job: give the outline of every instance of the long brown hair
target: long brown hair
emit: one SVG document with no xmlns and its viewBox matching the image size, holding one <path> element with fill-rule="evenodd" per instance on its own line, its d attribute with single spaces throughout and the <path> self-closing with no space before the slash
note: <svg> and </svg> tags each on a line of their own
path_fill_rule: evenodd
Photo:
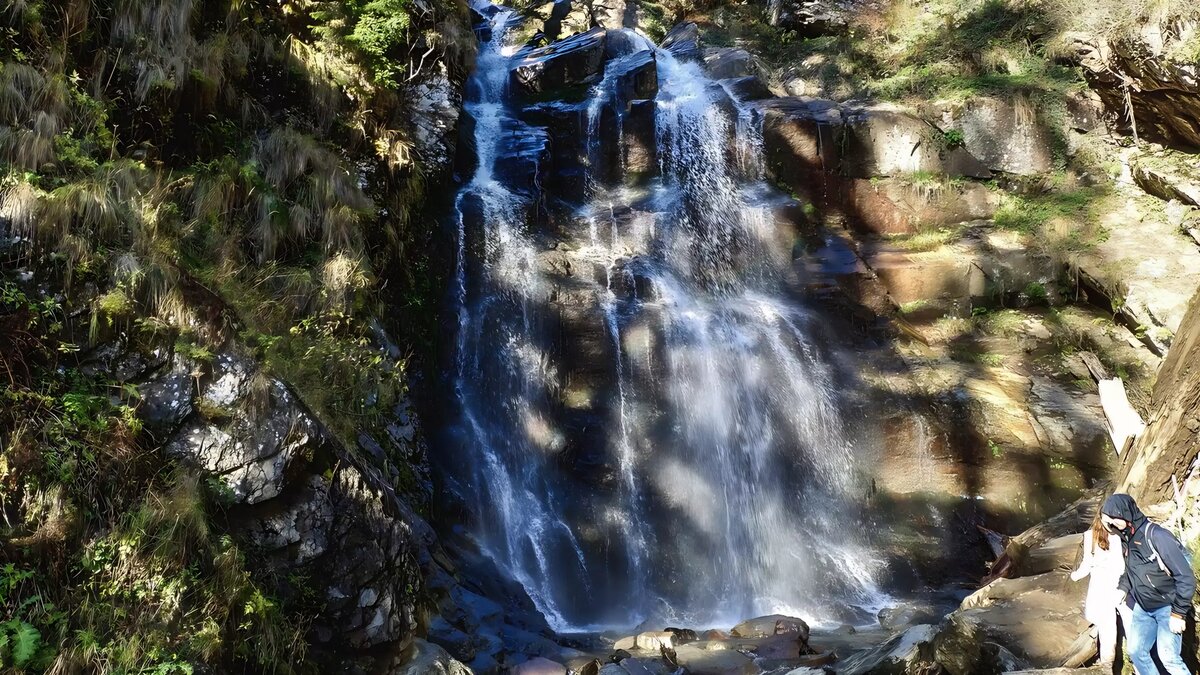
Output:
<svg viewBox="0 0 1200 675">
<path fill-rule="evenodd" d="M 1102 522 L 1100 512 L 1098 511 L 1093 521 L 1091 528 L 1093 542 L 1092 547 L 1093 552 L 1097 546 L 1106 552 L 1109 548 L 1109 541 L 1108 532 Z"/>
</svg>

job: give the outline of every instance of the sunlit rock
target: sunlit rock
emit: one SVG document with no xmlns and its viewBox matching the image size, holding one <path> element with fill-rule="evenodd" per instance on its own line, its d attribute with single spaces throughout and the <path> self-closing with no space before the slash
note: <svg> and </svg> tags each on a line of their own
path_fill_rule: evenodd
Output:
<svg viewBox="0 0 1200 675">
<path fill-rule="evenodd" d="M 961 131 L 964 148 L 990 169 L 1020 175 L 1028 175 L 1050 171 L 1054 166 L 1056 152 L 1061 156 L 1065 149 L 1056 147 L 1065 131 L 1063 120 L 1054 118 L 1028 97 L 1012 97 L 1006 98 L 974 96 L 963 104 L 948 111 L 949 127 Z"/>
<path fill-rule="evenodd" d="M 867 178 L 928 172 L 987 179 L 991 175 L 986 166 L 960 148 L 952 147 L 938 129 L 928 122 L 896 106 L 885 104 L 843 106 L 844 125 L 846 136 L 841 151 L 841 170 L 849 176 Z"/>
<path fill-rule="evenodd" d="M 671 648 L 673 643 L 674 635 L 666 631 L 647 631 L 636 636 L 635 644 L 637 649 L 648 650 L 657 650 L 660 648 Z"/>
<path fill-rule="evenodd" d="M 454 659 L 442 648 L 417 638 L 406 652 L 399 660 L 399 664 L 389 671 L 395 675 L 472 675 L 472 671 L 464 665 Z"/>
<path fill-rule="evenodd" d="M 703 58 L 704 67 L 711 78 L 719 80 L 723 79 L 740 78 L 759 74 L 759 70 L 752 55 L 744 49 L 734 48 L 711 48 L 705 50 Z"/>
<path fill-rule="evenodd" d="M 914 669 L 933 660 L 933 649 L 931 644 L 936 634 L 936 627 L 932 625 L 916 625 L 897 635 L 875 648 L 838 664 L 838 672 L 850 675 L 864 675 L 871 673 L 914 672 Z"/>
<path fill-rule="evenodd" d="M 414 140 L 427 171 L 435 176 L 451 167 L 455 154 L 455 132 L 462 104 L 460 88 L 451 81 L 444 62 L 438 61 L 429 75 L 421 79 L 412 89 L 412 119 L 415 126 Z"/>
</svg>

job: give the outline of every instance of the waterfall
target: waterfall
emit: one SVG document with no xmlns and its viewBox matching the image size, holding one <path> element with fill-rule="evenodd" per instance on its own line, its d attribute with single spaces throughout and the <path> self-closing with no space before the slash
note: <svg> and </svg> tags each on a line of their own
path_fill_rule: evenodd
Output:
<svg viewBox="0 0 1200 675">
<path fill-rule="evenodd" d="M 754 614 L 783 611 L 818 620 L 834 618 L 829 608 L 876 602 L 875 566 L 855 508 L 855 437 L 841 416 L 835 379 L 818 336 L 820 319 L 790 291 L 790 249 L 774 214 L 780 195 L 764 183 L 762 142 L 757 117 L 699 69 L 638 37 L 629 53 L 612 57 L 583 105 L 538 108 L 578 122 L 586 187 L 580 200 L 547 189 L 563 151 L 505 89 L 515 49 L 504 42 L 511 12 L 495 13 L 468 89 L 476 169 L 456 200 L 457 243 L 454 431 L 459 445 L 449 468 L 472 510 L 469 533 L 500 567 L 520 582 L 555 629 L 634 624 L 650 616 L 702 626 L 724 625 Z M 657 175 L 649 180 L 626 180 L 622 147 L 628 137 L 621 74 L 649 57 L 656 63 L 658 82 L 653 119 Z M 616 111 L 616 134 L 603 133 L 605 109 Z M 619 167 L 614 181 L 605 159 L 615 155 Z"/>
</svg>

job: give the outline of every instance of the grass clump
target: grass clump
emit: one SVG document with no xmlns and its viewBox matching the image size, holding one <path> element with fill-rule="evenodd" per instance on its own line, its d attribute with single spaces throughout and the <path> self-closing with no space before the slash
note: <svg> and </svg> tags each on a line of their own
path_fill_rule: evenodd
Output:
<svg viewBox="0 0 1200 675">
<path fill-rule="evenodd" d="M 1061 191 L 1053 189 L 1033 194 L 1008 193 L 1002 194 L 1001 203 L 994 216 L 995 225 L 1001 228 L 1029 234 L 1037 233 L 1052 220 L 1057 218 L 1082 219 L 1086 217 L 1092 204 L 1104 193 L 1095 189 L 1081 189 Z"/>
<path fill-rule="evenodd" d="M 964 225 L 934 229 L 926 229 L 913 234 L 891 236 L 888 241 L 899 249 L 910 252 L 925 252 L 932 251 L 952 243 L 961 239 L 966 229 Z"/>
</svg>

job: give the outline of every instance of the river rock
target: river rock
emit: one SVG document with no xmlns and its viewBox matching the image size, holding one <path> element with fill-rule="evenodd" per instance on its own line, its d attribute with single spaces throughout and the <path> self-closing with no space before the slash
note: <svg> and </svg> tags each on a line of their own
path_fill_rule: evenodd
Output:
<svg viewBox="0 0 1200 675">
<path fill-rule="evenodd" d="M 670 675 L 674 673 L 676 669 L 668 665 L 664 659 L 658 657 L 650 658 L 631 657 L 621 661 L 619 667 L 623 671 L 623 675 Z"/>
<path fill-rule="evenodd" d="M 472 675 L 471 670 L 451 657 L 445 650 L 438 646 L 416 638 L 412 644 L 401 657 L 401 663 L 389 670 L 394 675 Z"/>
<path fill-rule="evenodd" d="M 617 78 L 617 90 L 619 101 L 628 102 L 637 99 L 653 99 L 658 90 L 657 63 L 653 52 L 649 50 L 640 50 L 611 63 L 609 68 L 616 71 L 610 74 Z"/>
<path fill-rule="evenodd" d="M 576 87 L 594 82 L 600 77 L 604 60 L 606 31 L 601 28 L 594 28 L 586 32 L 575 35 L 543 47 L 524 51 L 516 56 L 511 71 L 513 86 L 527 95 L 551 95 L 566 88 Z"/>
<path fill-rule="evenodd" d="M 679 665 L 692 675 L 758 675 L 761 671 L 755 663 L 753 659 L 740 652 L 732 650 L 724 650 L 716 651 L 699 649 L 692 645 L 683 645 L 676 650 L 676 657 Z"/>
<path fill-rule="evenodd" d="M 774 95 L 765 84 L 755 74 L 721 81 L 723 85 L 732 97 L 739 101 L 755 101 L 769 98 Z"/>
<path fill-rule="evenodd" d="M 626 28 L 608 30 L 606 37 L 605 54 L 608 59 L 614 59 L 641 51 L 653 51 L 653 45 L 642 35 L 633 30 Z"/>
<path fill-rule="evenodd" d="M 939 643 L 966 645 L 991 641 L 1004 647 L 1034 667 L 1050 667 L 1060 665 L 1075 652 L 1077 639 L 1088 630 L 1089 624 L 1083 617 L 1081 609 L 1085 585 L 1070 582 L 1066 570 L 1057 570 L 1047 573 L 1011 579 L 998 579 L 966 598 L 939 635 Z M 1053 621 L 1030 621 L 1031 617 L 1053 617 Z"/>
<path fill-rule="evenodd" d="M 519 664 L 511 670 L 513 675 L 567 675 L 567 668 L 563 665 L 557 662 L 541 657 L 536 657 L 523 663 Z"/>
<path fill-rule="evenodd" d="M 778 614 L 754 618 L 743 622 L 733 627 L 730 632 L 731 636 L 738 638 L 760 638 L 786 634 L 793 634 L 806 643 L 810 634 L 809 626 L 801 619 Z"/>
<path fill-rule="evenodd" d="M 940 614 L 936 608 L 929 605 L 907 603 L 893 607 L 884 608 L 878 612 L 877 617 L 881 626 L 890 632 L 900 630 L 916 624 L 928 623 L 940 618 Z"/>
<path fill-rule="evenodd" d="M 933 652 L 932 643 L 937 633 L 936 627 L 928 624 L 914 626 L 892 637 L 878 647 L 852 657 L 839 664 L 838 673 L 844 675 L 858 675 L 892 673 L 907 673 L 916 672 L 920 664 L 933 662 Z"/>
<path fill-rule="evenodd" d="M 673 638 L 673 644 L 680 645 L 696 642 L 699 638 L 695 630 L 683 628 L 666 627 L 664 631 L 672 634 Z"/>
<path fill-rule="evenodd" d="M 657 650 L 661 648 L 672 648 L 674 636 L 671 632 L 663 631 L 649 631 L 639 634 L 636 638 L 635 643 L 637 649 L 648 650 Z"/>
</svg>

